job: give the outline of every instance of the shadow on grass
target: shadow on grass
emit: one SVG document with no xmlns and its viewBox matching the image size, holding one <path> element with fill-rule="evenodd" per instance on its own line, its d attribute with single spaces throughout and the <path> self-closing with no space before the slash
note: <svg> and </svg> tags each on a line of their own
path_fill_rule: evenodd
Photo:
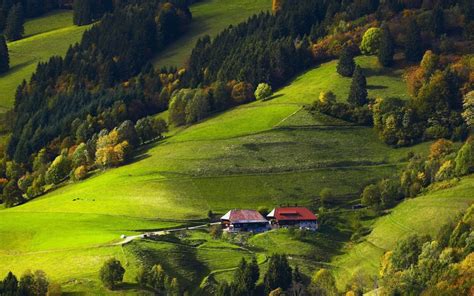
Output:
<svg viewBox="0 0 474 296">
<path fill-rule="evenodd" d="M 387 86 L 379 85 L 369 85 L 368 84 L 367 89 L 372 90 L 381 89 L 385 89 L 389 88 Z"/>
</svg>

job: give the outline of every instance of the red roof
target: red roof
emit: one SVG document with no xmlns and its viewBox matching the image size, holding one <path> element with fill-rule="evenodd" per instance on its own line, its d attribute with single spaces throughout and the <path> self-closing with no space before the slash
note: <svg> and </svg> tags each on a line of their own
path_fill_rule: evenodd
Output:
<svg viewBox="0 0 474 296">
<path fill-rule="evenodd" d="M 308 209 L 304 207 L 285 207 L 283 208 L 276 208 L 270 212 L 271 213 L 267 215 L 268 218 L 272 218 L 280 221 L 283 220 L 287 220 L 300 221 L 298 220 L 307 221 L 316 221 L 317 217 Z"/>
<path fill-rule="evenodd" d="M 226 220 L 231 222 L 232 223 L 260 223 L 267 222 L 267 221 L 258 211 L 252 210 L 241 210 L 233 209 L 235 210 L 231 210 L 221 217 L 221 220 Z"/>
</svg>

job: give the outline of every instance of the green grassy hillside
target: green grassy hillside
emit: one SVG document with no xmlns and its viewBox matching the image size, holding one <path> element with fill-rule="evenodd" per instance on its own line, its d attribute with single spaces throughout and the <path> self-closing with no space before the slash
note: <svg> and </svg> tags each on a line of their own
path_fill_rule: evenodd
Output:
<svg viewBox="0 0 474 296">
<path fill-rule="evenodd" d="M 332 263 L 335 265 L 335 274 L 340 288 L 344 288 L 354 275 L 359 273 L 366 277 L 372 277 L 378 274 L 380 266 L 380 260 L 385 251 L 391 250 L 395 247 L 397 242 L 406 237 L 413 234 L 435 236 L 439 230 L 441 226 L 455 218 L 457 214 L 468 208 L 474 201 L 474 176 L 472 175 L 463 179 L 453 187 L 446 189 L 431 192 L 413 199 L 406 200 L 395 208 L 387 215 L 377 220 L 372 226 L 373 230 L 366 238 L 363 242 L 353 245 L 348 246 L 344 255 L 335 258 Z"/>
<path fill-rule="evenodd" d="M 428 143 L 409 148 L 393 149 L 380 142 L 371 128 L 355 126 L 322 115 L 314 117 L 302 107 L 312 102 L 323 89 L 334 89 L 341 100 L 347 96 L 349 80 L 335 75 L 335 62 L 329 62 L 298 77 L 288 86 L 278 91 L 271 100 L 251 103 L 214 116 L 196 125 L 172 131 L 167 139 L 144 148 L 134 163 L 98 174 L 84 181 L 64 186 L 42 197 L 15 208 L 0 211 L 0 240 L 10 242 L 0 247 L 1 274 L 11 270 L 19 273 L 28 268 L 45 270 L 53 280 L 58 280 L 72 291 L 101 288 L 97 281 L 97 272 L 106 256 L 116 256 L 127 262 L 126 281 L 133 281 L 133 272 L 139 259 L 136 252 L 127 253 L 138 241 L 126 247 L 124 254 L 119 247 L 110 245 L 123 233 L 130 234 L 138 230 L 167 228 L 197 218 L 204 218 L 209 209 L 222 214 L 230 208 L 256 208 L 260 206 L 270 207 L 286 202 L 314 205 L 322 188 L 331 187 L 339 199 L 354 199 L 366 183 L 392 174 L 405 162 L 408 151 L 422 152 L 427 150 Z M 384 87 L 372 87 L 369 91 L 371 96 L 406 95 L 400 75 L 383 73 L 369 77 L 369 86 L 380 85 Z M 197 252 L 196 262 L 205 265 L 208 271 L 220 270 L 218 262 L 208 262 L 206 258 L 219 258 L 218 254 Z M 368 70 L 377 73 L 374 57 L 361 57 L 357 61 Z M 278 234 L 270 233 L 253 242 L 257 247 L 269 239 L 278 241 Z M 305 270 L 311 270 L 307 258 L 320 259 L 325 252 L 318 251 L 317 257 L 297 257 L 306 262 Z M 160 247 L 145 244 L 139 247 L 141 253 Z M 334 238 L 316 238 L 316 245 Z M 232 266 L 234 261 L 228 261 L 225 268 Z M 195 281 L 200 281 L 203 275 L 196 275 Z M 230 273 L 222 272 L 223 278 Z"/>
<path fill-rule="evenodd" d="M 37 63 L 45 60 L 54 55 L 64 55 L 70 45 L 80 40 L 84 31 L 88 28 L 87 26 L 77 27 L 72 24 L 72 11 L 56 11 L 35 19 L 29 20 L 25 23 L 25 38 L 18 41 L 8 43 L 10 58 L 10 69 L 7 73 L 0 75 L 0 111 L 7 111 L 13 104 L 15 91 L 17 87 L 24 79 L 28 80 L 36 68 Z"/>
<path fill-rule="evenodd" d="M 156 67 L 169 66 L 183 66 L 199 38 L 205 35 L 213 37 L 230 25 L 239 23 L 246 20 L 249 17 L 261 11 L 271 10 L 271 0 L 202 0 L 190 7 L 193 16 L 193 20 L 188 32 L 178 40 L 168 47 L 153 60 Z"/>
</svg>

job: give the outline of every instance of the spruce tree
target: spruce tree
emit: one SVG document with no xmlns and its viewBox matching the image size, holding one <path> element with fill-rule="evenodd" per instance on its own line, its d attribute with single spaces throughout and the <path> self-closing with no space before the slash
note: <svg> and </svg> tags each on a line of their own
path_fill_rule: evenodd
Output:
<svg viewBox="0 0 474 296">
<path fill-rule="evenodd" d="M 415 20 L 413 18 L 409 23 L 406 37 L 405 48 L 405 57 L 407 61 L 414 62 L 419 62 L 422 56 L 423 52 L 422 46 L 422 42 L 420 30 Z"/>
<path fill-rule="evenodd" d="M 392 37 L 389 29 L 387 25 L 385 23 L 381 28 L 382 34 L 380 42 L 380 47 L 378 53 L 378 60 L 381 65 L 385 67 L 389 67 L 393 64 L 394 46 L 393 38 Z"/>
<path fill-rule="evenodd" d="M 444 13 L 443 9 L 440 5 L 436 5 L 432 12 L 431 25 L 433 33 L 437 36 L 441 35 L 444 31 Z"/>
<path fill-rule="evenodd" d="M 351 84 L 350 89 L 348 100 L 349 103 L 353 105 L 360 106 L 366 105 L 368 101 L 367 96 L 368 95 L 367 91 L 366 78 L 363 74 L 361 68 L 357 65 L 356 68 L 354 72 Z"/>
<path fill-rule="evenodd" d="M 93 20 L 93 15 L 92 4 L 90 0 L 74 0 L 73 7 L 73 22 L 74 24 L 79 26 L 91 24 Z"/>
<path fill-rule="evenodd" d="M 23 9 L 22 5 L 19 3 L 11 8 L 7 18 L 6 26 L 5 31 L 4 33 L 8 40 L 13 41 L 21 39 L 23 34 L 24 34 L 24 22 Z"/>
<path fill-rule="evenodd" d="M 4 73 L 9 70 L 9 57 L 8 48 L 6 42 L 6 41 L 3 35 L 0 35 L 0 74 L 3 73 Z"/>
<path fill-rule="evenodd" d="M 355 68 L 355 63 L 353 55 L 351 51 L 347 48 L 345 48 L 341 53 L 337 67 L 337 72 L 341 75 L 347 77 L 349 77 L 353 75 Z"/>
</svg>

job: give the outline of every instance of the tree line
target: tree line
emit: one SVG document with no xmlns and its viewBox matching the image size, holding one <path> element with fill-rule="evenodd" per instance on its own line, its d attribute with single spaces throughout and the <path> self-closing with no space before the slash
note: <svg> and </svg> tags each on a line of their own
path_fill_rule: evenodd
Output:
<svg viewBox="0 0 474 296">
<path fill-rule="evenodd" d="M 48 295 L 53 296 L 57 296 L 61 295 L 61 286 L 58 284 L 49 282 L 49 280 L 45 272 L 38 270 L 31 272 L 30 270 L 26 270 L 19 279 L 10 271 L 3 280 L 0 280 L 0 295 L 15 296 L 44 296 Z"/>
</svg>

